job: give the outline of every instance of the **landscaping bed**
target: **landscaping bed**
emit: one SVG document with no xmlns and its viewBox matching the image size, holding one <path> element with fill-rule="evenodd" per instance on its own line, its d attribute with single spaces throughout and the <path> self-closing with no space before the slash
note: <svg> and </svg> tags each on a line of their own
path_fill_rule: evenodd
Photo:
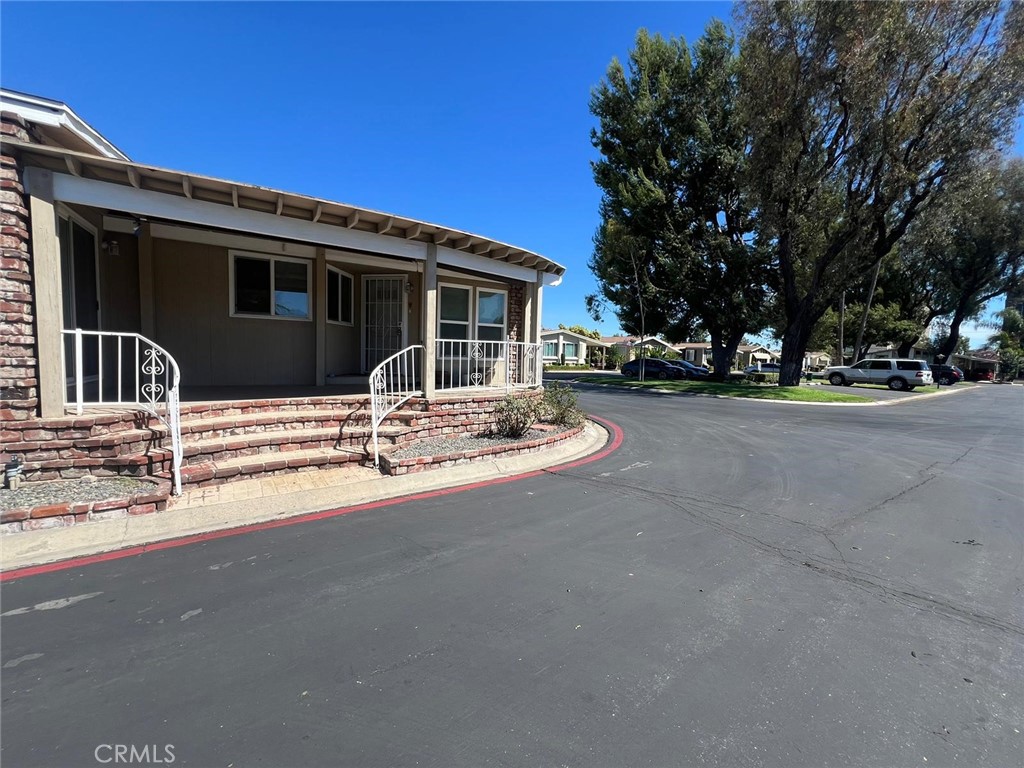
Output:
<svg viewBox="0 0 1024 768">
<path fill-rule="evenodd" d="M 537 424 L 519 438 L 513 438 L 491 434 L 475 435 L 452 435 L 424 440 L 381 455 L 381 468 L 388 475 L 401 475 L 464 464 L 477 460 L 493 459 L 540 451 L 546 447 L 573 437 L 583 430 L 584 426 L 568 427 L 559 425 Z"/>
<path fill-rule="evenodd" d="M 168 481 L 149 478 L 111 477 L 107 478 L 87 477 L 73 480 L 25 482 L 17 490 L 0 489 L 0 530 L 5 533 L 67 526 L 88 521 L 113 519 L 159 511 L 166 508 L 171 489 Z"/>
</svg>

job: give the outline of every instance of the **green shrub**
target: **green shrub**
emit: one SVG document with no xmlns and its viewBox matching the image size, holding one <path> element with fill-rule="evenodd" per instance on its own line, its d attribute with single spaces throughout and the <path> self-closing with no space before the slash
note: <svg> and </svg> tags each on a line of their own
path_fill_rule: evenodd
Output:
<svg viewBox="0 0 1024 768">
<path fill-rule="evenodd" d="M 779 380 L 779 374 L 775 373 L 752 373 L 748 375 L 750 380 L 756 383 L 771 384 L 778 384 Z"/>
<path fill-rule="evenodd" d="M 554 382 L 545 386 L 543 397 L 539 409 L 542 420 L 569 427 L 574 427 L 582 425 L 586 418 L 585 413 L 578 407 L 578 395 L 572 387 L 563 382 Z"/>
<path fill-rule="evenodd" d="M 537 408 L 533 400 L 527 397 L 507 394 L 495 409 L 495 433 L 504 437 L 517 438 L 523 436 L 531 427 L 537 418 Z"/>
</svg>

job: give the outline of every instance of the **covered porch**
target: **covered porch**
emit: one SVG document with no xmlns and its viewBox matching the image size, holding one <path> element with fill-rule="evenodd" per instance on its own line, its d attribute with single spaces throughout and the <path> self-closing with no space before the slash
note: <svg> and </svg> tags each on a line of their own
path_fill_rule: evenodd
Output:
<svg viewBox="0 0 1024 768">
<path fill-rule="evenodd" d="M 166 399 L 167 390 L 176 388 L 179 399 L 227 399 L 264 388 L 277 394 L 371 394 L 370 374 L 386 359 L 402 356 L 402 386 L 430 397 L 438 391 L 529 387 L 540 385 L 539 342 L 543 286 L 558 283 L 561 267 L 537 255 L 466 233 L 331 202 L 32 144 L 20 148 L 32 216 L 32 243 L 37 267 L 40 415 L 46 417 L 90 407 Z"/>
</svg>

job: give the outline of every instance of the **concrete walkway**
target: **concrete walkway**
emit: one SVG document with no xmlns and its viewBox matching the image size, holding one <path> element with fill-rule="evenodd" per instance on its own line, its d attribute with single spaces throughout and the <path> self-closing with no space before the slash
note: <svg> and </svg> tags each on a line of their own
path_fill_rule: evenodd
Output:
<svg viewBox="0 0 1024 768">
<path fill-rule="evenodd" d="M 580 435 L 537 453 L 470 463 L 446 469 L 397 477 L 385 476 L 369 467 L 352 467 L 302 472 L 260 479 L 245 480 L 186 492 L 164 512 L 62 528 L 18 533 L 0 538 L 0 570 L 9 570 L 223 530 L 237 528 L 329 510 L 336 510 L 502 478 L 509 478 L 577 460 L 598 451 L 609 439 L 606 429 L 590 421 Z"/>
</svg>

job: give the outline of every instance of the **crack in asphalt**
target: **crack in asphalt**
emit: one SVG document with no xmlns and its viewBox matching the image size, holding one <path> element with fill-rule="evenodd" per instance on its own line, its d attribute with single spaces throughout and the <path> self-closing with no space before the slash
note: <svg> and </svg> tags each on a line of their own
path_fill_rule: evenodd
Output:
<svg viewBox="0 0 1024 768">
<path fill-rule="evenodd" d="M 778 515 L 766 514 L 712 497 L 692 496 L 656 491 L 644 487 L 622 483 L 620 478 L 613 482 L 584 474 L 567 471 L 544 471 L 551 476 L 583 483 L 623 495 L 666 503 L 682 512 L 693 521 L 746 544 L 761 552 L 773 555 L 784 562 L 845 583 L 876 597 L 909 607 L 929 610 L 936 614 L 949 619 L 999 630 L 1024 637 L 1024 626 L 980 611 L 951 599 L 928 595 L 907 581 L 908 588 L 902 588 L 874 573 L 851 567 L 825 529 L 799 521 L 790 520 Z M 838 553 L 842 567 L 831 559 L 809 554 L 803 550 L 782 546 L 750 533 L 741 531 L 714 517 L 714 513 L 723 514 L 722 508 L 743 510 L 745 514 L 760 518 L 773 517 L 782 522 L 804 528 L 823 536 Z M 891 497 L 896 498 L 924 484 L 925 480 Z M 934 465 L 921 471 L 929 471 Z M 882 506 L 884 502 L 871 509 Z"/>
</svg>

